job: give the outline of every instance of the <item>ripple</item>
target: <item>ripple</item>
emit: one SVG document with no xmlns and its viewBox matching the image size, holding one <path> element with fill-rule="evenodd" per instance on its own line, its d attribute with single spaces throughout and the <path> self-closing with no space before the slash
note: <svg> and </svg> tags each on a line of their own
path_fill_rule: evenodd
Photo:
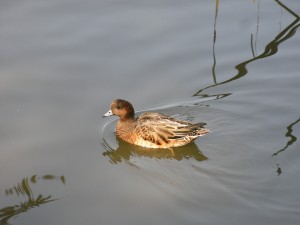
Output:
<svg viewBox="0 0 300 225">
<path fill-rule="evenodd" d="M 116 140 L 115 129 L 116 124 L 118 119 L 117 117 L 110 117 L 109 119 L 105 119 L 104 123 L 99 125 L 102 127 L 100 133 L 101 139 L 101 143 L 103 147 L 107 150 L 113 150 L 117 148 L 118 146 L 118 144 Z"/>
</svg>

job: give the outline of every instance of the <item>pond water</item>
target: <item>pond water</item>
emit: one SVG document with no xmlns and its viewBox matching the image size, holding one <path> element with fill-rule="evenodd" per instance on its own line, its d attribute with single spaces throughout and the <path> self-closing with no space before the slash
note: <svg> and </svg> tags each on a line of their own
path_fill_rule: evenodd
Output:
<svg viewBox="0 0 300 225">
<path fill-rule="evenodd" d="M 57 225 L 98 224 L 147 225 L 160 224 L 169 225 L 215 224 L 229 225 L 249 224 L 297 225 L 300 221 L 300 104 L 300 43 L 299 26 L 300 4 L 295 1 L 206 1 L 110 1 L 30 0 L 2 2 L 0 10 L 0 126 L 0 224 L 26 225 L 32 224 Z M 156 111 L 193 122 L 206 122 L 211 133 L 198 139 L 194 143 L 173 149 L 151 150 L 130 145 L 116 138 L 114 131 L 117 118 L 102 118 L 114 98 L 123 98 L 132 102 L 137 112 Z"/>
</svg>

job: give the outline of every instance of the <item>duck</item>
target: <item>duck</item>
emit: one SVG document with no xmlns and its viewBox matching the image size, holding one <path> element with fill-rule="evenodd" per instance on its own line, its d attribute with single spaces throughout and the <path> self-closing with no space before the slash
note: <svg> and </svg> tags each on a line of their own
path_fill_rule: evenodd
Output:
<svg viewBox="0 0 300 225">
<path fill-rule="evenodd" d="M 104 114 L 104 117 L 112 116 L 114 115 L 119 117 L 116 127 L 116 134 L 119 138 L 128 143 L 148 148 L 169 148 L 182 146 L 192 142 L 197 138 L 211 132 L 207 129 L 203 127 L 207 124 L 205 123 L 192 123 L 174 118 L 157 112 L 146 112 L 135 118 L 135 112 L 133 106 L 129 101 L 121 99 L 116 99 L 111 102 L 110 110 Z"/>
</svg>

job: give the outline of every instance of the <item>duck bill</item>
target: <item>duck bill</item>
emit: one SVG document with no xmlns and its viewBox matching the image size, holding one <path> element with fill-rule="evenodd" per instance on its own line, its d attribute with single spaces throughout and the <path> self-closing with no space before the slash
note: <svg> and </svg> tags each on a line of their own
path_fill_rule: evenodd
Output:
<svg viewBox="0 0 300 225">
<path fill-rule="evenodd" d="M 113 114 L 112 110 L 110 110 L 106 113 L 105 113 L 103 117 L 106 117 L 114 115 Z"/>
</svg>

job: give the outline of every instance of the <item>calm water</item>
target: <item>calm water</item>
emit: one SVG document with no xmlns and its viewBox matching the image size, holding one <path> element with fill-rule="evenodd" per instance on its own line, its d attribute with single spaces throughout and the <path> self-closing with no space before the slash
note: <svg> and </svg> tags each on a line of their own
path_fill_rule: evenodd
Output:
<svg viewBox="0 0 300 225">
<path fill-rule="evenodd" d="M 300 45 L 299 26 L 300 4 L 295 1 L 285 1 L 282 7 L 278 1 L 220 1 L 216 12 L 216 1 L 110 1 L 30 0 L 1 2 L 0 11 L 0 144 L 0 224 L 89 225 L 145 225 L 162 224 L 167 225 L 220 224 L 225 225 L 254 224 L 295 225 L 300 223 L 300 103 Z M 100 118 L 108 109 L 111 101 L 117 97 L 130 100 L 138 112 L 153 110 L 193 122 L 205 121 L 212 132 L 187 146 L 163 151 L 140 148 L 116 139 L 114 132 L 116 118 Z"/>
</svg>

